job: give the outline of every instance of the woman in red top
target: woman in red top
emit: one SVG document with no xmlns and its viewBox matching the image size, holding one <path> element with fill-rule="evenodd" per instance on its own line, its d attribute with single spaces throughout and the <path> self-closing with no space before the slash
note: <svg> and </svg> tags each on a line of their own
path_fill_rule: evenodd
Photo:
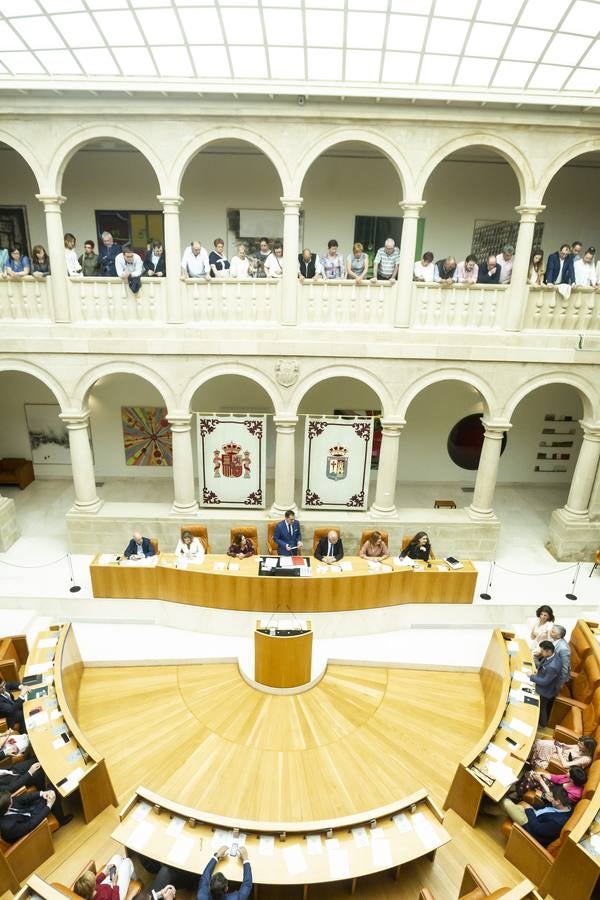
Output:
<svg viewBox="0 0 600 900">
<path fill-rule="evenodd" d="M 134 871 L 132 861 L 115 854 L 109 861 L 104 869 L 96 875 L 91 869 L 84 872 L 76 882 L 73 891 L 85 900 L 125 900 L 131 879 Z"/>
</svg>

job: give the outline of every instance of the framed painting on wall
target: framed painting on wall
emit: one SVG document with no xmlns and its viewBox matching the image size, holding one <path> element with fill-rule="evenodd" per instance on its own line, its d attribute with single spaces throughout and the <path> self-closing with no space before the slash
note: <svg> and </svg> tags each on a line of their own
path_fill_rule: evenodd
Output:
<svg viewBox="0 0 600 900">
<path fill-rule="evenodd" d="M 30 443 L 33 465 L 70 465 L 71 461 L 68 433 L 66 426 L 59 418 L 60 408 L 58 404 L 41 404 L 25 403 L 24 408 Z"/>
<path fill-rule="evenodd" d="M 126 466 L 172 466 L 172 433 L 167 417 L 167 407 L 155 407 L 133 406 L 131 407 L 121 407 L 121 415 Z"/>
</svg>

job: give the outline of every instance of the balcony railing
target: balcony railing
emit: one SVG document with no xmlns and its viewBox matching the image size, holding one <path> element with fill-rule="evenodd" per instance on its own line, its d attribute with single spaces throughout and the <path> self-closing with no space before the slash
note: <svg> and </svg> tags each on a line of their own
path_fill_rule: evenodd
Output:
<svg viewBox="0 0 600 900">
<path fill-rule="evenodd" d="M 357 284 L 351 281 L 308 281 L 292 285 L 293 297 L 285 297 L 286 283 L 276 279 L 240 280 L 211 280 L 177 279 L 174 305 L 168 279 L 143 278 L 140 292 L 133 294 L 125 281 L 115 278 L 66 278 L 63 287 L 51 278 L 0 279 L 0 323 L 50 323 L 56 321 L 95 325 L 110 323 L 190 323 L 245 326 L 256 324 L 277 326 L 281 325 L 284 300 L 289 322 L 295 309 L 298 326 L 364 330 L 391 329 L 397 324 L 419 330 L 457 331 L 464 330 L 499 331 L 504 329 L 508 303 L 517 300 L 506 286 L 412 284 L 406 294 L 399 296 L 397 285 L 384 282 Z M 522 329 L 532 331 L 600 331 L 600 289 L 574 288 L 566 298 L 555 288 L 522 286 Z M 63 315 L 54 316 L 60 308 Z"/>
</svg>

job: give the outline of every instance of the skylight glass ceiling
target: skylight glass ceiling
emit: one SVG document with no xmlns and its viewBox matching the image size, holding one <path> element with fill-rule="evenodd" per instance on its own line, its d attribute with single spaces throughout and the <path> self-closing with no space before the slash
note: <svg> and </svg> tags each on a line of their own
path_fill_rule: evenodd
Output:
<svg viewBox="0 0 600 900">
<path fill-rule="evenodd" d="M 0 86 L 66 89 L 76 87 L 178 90 L 262 90 L 272 93 L 315 93 L 405 95 L 412 89 L 416 97 L 437 90 L 447 97 L 449 92 L 523 95 L 526 100 L 557 103 L 557 95 L 593 103 L 600 98 L 600 0 L 0 0 Z"/>
</svg>

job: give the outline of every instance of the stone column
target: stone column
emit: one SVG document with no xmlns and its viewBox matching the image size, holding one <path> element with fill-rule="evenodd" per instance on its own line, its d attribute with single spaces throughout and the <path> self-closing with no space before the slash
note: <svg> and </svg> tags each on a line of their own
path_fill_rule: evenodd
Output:
<svg viewBox="0 0 600 900">
<path fill-rule="evenodd" d="M 390 519 L 396 517 L 395 497 L 400 436 L 406 420 L 390 417 L 382 419 L 382 440 L 380 450 L 375 500 L 369 511 L 370 517 L 378 519 Z"/>
<path fill-rule="evenodd" d="M 74 510 L 81 512 L 97 512 L 103 505 L 96 492 L 94 466 L 89 436 L 89 411 L 68 411 L 58 416 L 66 425 L 69 437 L 73 481 L 75 490 L 75 497 Z"/>
<path fill-rule="evenodd" d="M 299 228 L 299 216 L 302 198 L 289 198 L 281 197 L 284 217 L 283 230 L 283 265 L 281 323 L 287 325 L 296 325 L 297 319 Z"/>
<path fill-rule="evenodd" d="M 600 464 L 597 470 L 591 495 L 589 510 L 590 518 L 594 521 L 598 521 L 600 518 Z"/>
<path fill-rule="evenodd" d="M 470 516 L 474 519 L 494 519 L 493 503 L 503 437 L 505 432 L 511 428 L 510 423 L 496 423 L 483 420 L 485 432 L 475 484 L 473 500 L 468 510 Z"/>
<path fill-rule="evenodd" d="M 295 428 L 299 418 L 294 415 L 284 413 L 273 417 L 273 421 L 276 429 L 275 480 L 275 492 L 274 501 L 270 511 L 271 517 L 282 517 L 287 509 L 296 509 L 294 497 L 295 479 Z"/>
<path fill-rule="evenodd" d="M 179 207 L 182 201 L 181 196 L 169 197 L 156 195 L 163 208 L 164 226 L 164 248 L 166 269 L 167 319 L 168 323 L 179 323 L 183 322 L 182 309 L 182 286 L 180 278 L 181 262 L 181 254 L 179 212 Z"/>
<path fill-rule="evenodd" d="M 589 423 L 582 420 L 581 425 L 584 433 L 581 447 L 573 475 L 567 502 L 562 511 L 563 517 L 573 520 L 589 519 L 589 507 L 600 458 L 600 423 Z"/>
<path fill-rule="evenodd" d="M 537 216 L 544 210 L 546 206 L 518 206 L 514 208 L 520 215 L 519 231 L 515 251 L 511 281 L 507 291 L 506 313 L 504 322 L 506 330 L 517 331 L 521 330 L 525 314 L 528 297 L 527 279 L 535 226 Z"/>
<path fill-rule="evenodd" d="M 403 213 L 403 222 L 400 249 L 400 254 L 394 323 L 396 327 L 408 327 L 410 323 L 413 273 L 415 259 L 418 222 L 420 211 L 425 206 L 425 201 L 403 201 L 399 203 Z"/>
<path fill-rule="evenodd" d="M 13 499 L 0 495 L 0 552 L 7 551 L 20 536 L 20 530 L 17 523 L 15 504 Z"/>
<path fill-rule="evenodd" d="M 174 497 L 172 512 L 178 514 L 195 514 L 198 510 L 195 490 L 191 428 L 192 414 L 187 412 L 175 412 L 168 415 L 168 420 L 171 426 L 173 450 L 173 475 Z"/>
<path fill-rule="evenodd" d="M 71 321 L 68 288 L 68 277 L 66 265 L 64 243 L 64 235 L 61 211 L 61 207 L 66 198 L 61 195 L 46 196 L 38 193 L 35 197 L 43 204 L 45 212 L 48 247 L 51 269 L 51 286 L 55 318 L 56 322 L 67 322 Z"/>
</svg>

